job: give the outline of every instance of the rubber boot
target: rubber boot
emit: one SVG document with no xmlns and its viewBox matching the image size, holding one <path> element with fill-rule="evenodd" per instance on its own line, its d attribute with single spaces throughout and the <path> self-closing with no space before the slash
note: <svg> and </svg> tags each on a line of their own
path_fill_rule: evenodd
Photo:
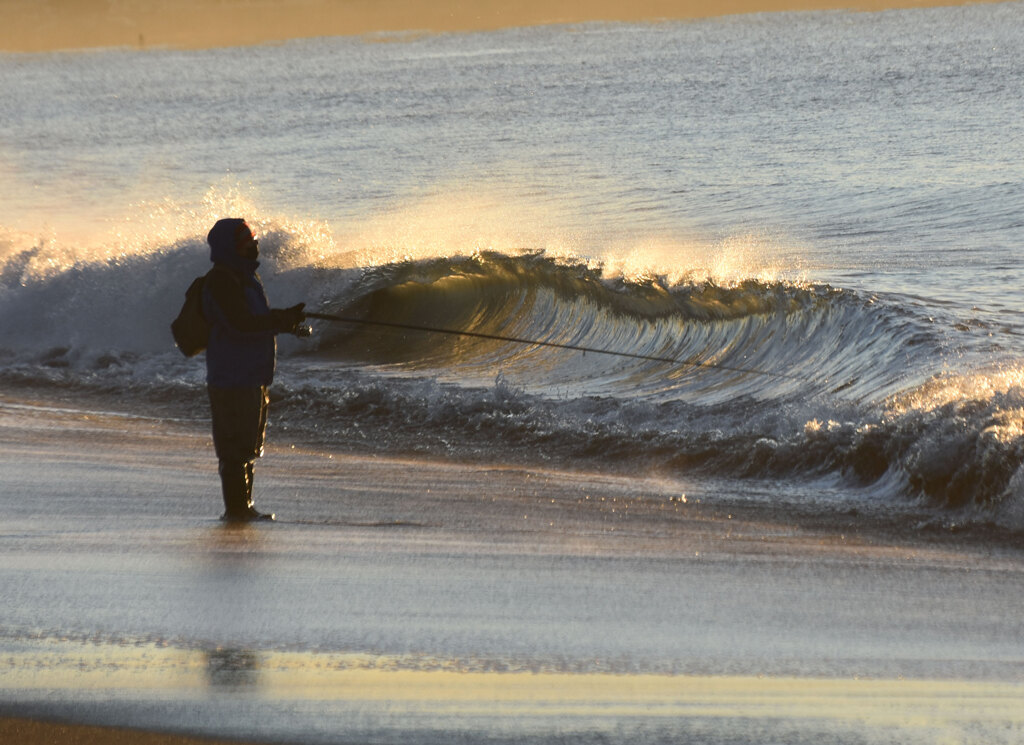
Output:
<svg viewBox="0 0 1024 745">
<path fill-rule="evenodd" d="M 223 519 L 228 520 L 239 520 L 244 519 L 249 507 L 249 498 L 245 467 L 245 463 L 226 461 L 221 460 L 219 464 L 219 471 L 225 508 Z"/>
<path fill-rule="evenodd" d="M 254 461 L 249 461 L 245 463 L 246 485 L 246 495 L 248 515 L 250 520 L 255 520 L 272 521 L 276 519 L 274 513 L 262 513 L 257 511 L 254 507 L 254 501 L 252 495 L 254 483 Z"/>
<path fill-rule="evenodd" d="M 251 462 L 243 462 L 221 461 L 219 466 L 225 510 L 222 520 L 233 522 L 245 522 L 259 520 L 273 520 L 274 516 L 260 513 L 253 508 L 251 499 L 253 466 Z"/>
</svg>

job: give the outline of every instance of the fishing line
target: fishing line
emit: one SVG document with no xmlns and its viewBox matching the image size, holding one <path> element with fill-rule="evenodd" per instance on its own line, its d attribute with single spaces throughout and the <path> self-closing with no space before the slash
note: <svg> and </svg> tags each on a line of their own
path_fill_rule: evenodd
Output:
<svg viewBox="0 0 1024 745">
<path fill-rule="evenodd" d="M 402 323 L 346 317 L 322 313 L 306 312 L 306 318 L 353 324 L 384 327 L 422 332 L 442 334 L 476 338 L 528 345 L 543 346 L 587 353 L 601 354 L 636 359 L 696 367 L 701 367 L 808 382 L 806 378 L 783 373 L 771 372 L 750 368 L 743 368 L 696 360 L 685 360 L 677 358 L 618 351 L 592 347 L 493 334 Z"/>
</svg>

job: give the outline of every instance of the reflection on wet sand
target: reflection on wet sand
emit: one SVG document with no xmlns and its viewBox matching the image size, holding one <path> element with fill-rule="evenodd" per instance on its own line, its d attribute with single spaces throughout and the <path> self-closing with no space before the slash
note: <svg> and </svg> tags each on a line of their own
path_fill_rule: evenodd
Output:
<svg viewBox="0 0 1024 745">
<path fill-rule="evenodd" d="M 221 632 L 220 639 L 250 638 L 254 627 L 258 625 L 266 603 L 265 590 L 258 587 L 266 564 L 269 539 L 265 532 L 250 524 L 224 522 L 198 533 L 194 545 L 194 582 L 188 589 L 181 605 L 194 618 L 201 618 Z M 261 656 L 257 651 L 228 643 L 207 646 L 201 652 L 205 659 L 205 672 L 210 688 L 223 692 L 254 690 L 260 683 Z"/>
<path fill-rule="evenodd" d="M 232 648 L 218 648 L 205 651 L 207 676 L 211 688 L 223 690 L 243 690 L 256 688 L 259 683 L 260 655 L 251 650 Z"/>
</svg>

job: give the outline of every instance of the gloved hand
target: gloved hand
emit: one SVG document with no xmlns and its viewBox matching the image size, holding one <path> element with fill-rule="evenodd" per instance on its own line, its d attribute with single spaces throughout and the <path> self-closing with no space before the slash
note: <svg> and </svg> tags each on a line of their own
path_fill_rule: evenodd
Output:
<svg viewBox="0 0 1024 745">
<path fill-rule="evenodd" d="M 275 326 L 279 333 L 293 333 L 306 318 L 304 311 L 305 303 L 300 303 L 285 309 L 272 309 L 271 314 L 273 318 Z"/>
</svg>

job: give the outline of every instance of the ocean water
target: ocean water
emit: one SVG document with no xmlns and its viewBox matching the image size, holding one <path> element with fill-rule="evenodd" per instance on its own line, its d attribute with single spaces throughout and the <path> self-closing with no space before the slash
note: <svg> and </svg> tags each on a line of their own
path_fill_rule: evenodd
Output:
<svg viewBox="0 0 1024 745">
<path fill-rule="evenodd" d="M 1024 3 L 863 14 L 841 12 L 752 15 L 691 22 L 557 26 L 462 34 L 396 33 L 211 50 L 119 49 L 0 56 L 0 385 L 6 398 L 46 396 L 149 415 L 200 420 L 206 416 L 202 361 L 180 357 L 167 329 L 192 278 L 207 270 L 205 233 L 220 216 L 245 216 L 260 235 L 263 278 L 272 302 L 387 323 L 412 324 L 664 358 L 659 361 L 498 340 L 316 321 L 311 339 L 282 338 L 270 436 L 344 449 L 725 482 L 731 495 L 843 511 L 920 514 L 923 524 L 991 523 L 1018 531 L 1024 526 L 1024 264 L 1024 45 Z"/>
</svg>

